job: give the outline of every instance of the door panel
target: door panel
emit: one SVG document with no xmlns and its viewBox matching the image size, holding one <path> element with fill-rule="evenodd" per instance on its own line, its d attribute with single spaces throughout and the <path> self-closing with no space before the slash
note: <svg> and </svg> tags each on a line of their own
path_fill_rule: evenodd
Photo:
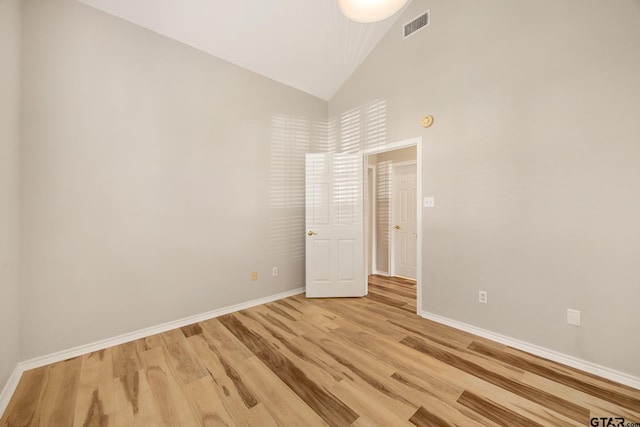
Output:
<svg viewBox="0 0 640 427">
<path fill-rule="evenodd" d="M 314 203 L 314 220 L 316 224 L 328 225 L 330 224 L 329 215 L 329 201 L 330 187 L 328 183 L 320 183 L 315 185 L 314 191 L 314 195 L 318 198 L 317 203 Z"/>
<path fill-rule="evenodd" d="M 330 241 L 325 239 L 313 239 L 312 243 L 314 246 L 313 250 L 315 255 L 314 258 L 314 263 L 315 281 L 324 281 L 328 282 L 330 279 Z"/>
<path fill-rule="evenodd" d="M 333 297 L 362 296 L 367 292 L 364 273 L 363 208 L 363 161 L 361 155 L 331 154 L 315 154 L 307 154 L 306 162 L 306 297 Z"/>
<path fill-rule="evenodd" d="M 355 274 L 353 261 L 356 255 L 355 252 L 355 243 L 353 239 L 346 240 L 341 238 L 338 245 L 339 249 L 338 263 L 339 262 L 339 281 L 350 280 L 355 280 Z"/>
</svg>

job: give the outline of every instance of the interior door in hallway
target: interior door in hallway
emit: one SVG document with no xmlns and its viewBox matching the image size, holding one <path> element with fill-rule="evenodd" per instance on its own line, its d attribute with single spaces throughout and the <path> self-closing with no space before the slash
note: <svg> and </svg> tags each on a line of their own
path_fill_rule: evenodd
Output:
<svg viewBox="0 0 640 427">
<path fill-rule="evenodd" d="M 392 275 L 416 279 L 417 245 L 417 191 L 416 164 L 393 165 L 392 190 L 393 204 L 392 210 L 393 226 L 392 233 L 393 237 L 392 254 Z"/>
<path fill-rule="evenodd" d="M 342 154 L 313 154 L 306 155 L 306 202 L 305 206 L 306 226 L 306 297 L 350 297 L 365 296 L 367 288 L 364 266 L 363 184 L 363 159 L 362 155 Z"/>
</svg>

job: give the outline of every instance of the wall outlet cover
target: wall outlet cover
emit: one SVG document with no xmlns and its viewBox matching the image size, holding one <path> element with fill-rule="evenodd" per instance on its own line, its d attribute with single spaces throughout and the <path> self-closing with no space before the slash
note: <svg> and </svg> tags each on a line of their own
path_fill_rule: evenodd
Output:
<svg viewBox="0 0 640 427">
<path fill-rule="evenodd" d="M 577 326 L 581 326 L 581 312 L 578 310 L 571 309 L 567 309 L 567 323 L 570 325 Z"/>
<path fill-rule="evenodd" d="M 478 298 L 478 302 L 486 304 L 488 301 L 488 295 L 487 291 L 479 291 Z"/>
<path fill-rule="evenodd" d="M 435 198 L 431 196 L 427 196 L 429 197 L 424 197 L 424 207 L 427 208 L 431 208 L 435 207 Z"/>
</svg>

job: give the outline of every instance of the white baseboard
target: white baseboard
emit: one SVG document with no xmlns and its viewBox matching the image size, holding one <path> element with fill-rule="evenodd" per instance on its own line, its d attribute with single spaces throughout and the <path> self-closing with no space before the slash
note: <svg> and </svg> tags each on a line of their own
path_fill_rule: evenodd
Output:
<svg viewBox="0 0 640 427">
<path fill-rule="evenodd" d="M 3 415 L 16 389 L 23 372 L 23 370 L 16 366 L 4 387 L 0 393 L 0 417 Z"/>
<path fill-rule="evenodd" d="M 420 314 L 423 318 L 461 330 L 532 354 L 547 359 L 623 384 L 640 390 L 640 378 L 568 355 L 536 345 L 467 324 L 435 314 L 423 311 Z"/>
<path fill-rule="evenodd" d="M 372 274 L 376 275 L 389 276 L 389 273 L 384 271 L 373 270 L 375 271 Z"/>
<path fill-rule="evenodd" d="M 210 319 L 238 311 L 300 294 L 306 292 L 304 287 L 261 298 L 192 316 L 125 334 L 115 337 L 80 346 L 24 361 L 18 363 L 8 381 L 0 394 L 0 417 L 3 415 L 24 371 L 30 370 L 110 347 L 174 329 Z"/>
<path fill-rule="evenodd" d="M 306 292 L 304 287 L 296 289 L 261 298 L 196 315 L 154 326 L 118 336 L 47 355 L 24 361 L 18 364 L 18 368 L 21 372 L 65 360 L 82 355 L 156 334 L 164 332 L 238 311 L 278 300 Z"/>
</svg>

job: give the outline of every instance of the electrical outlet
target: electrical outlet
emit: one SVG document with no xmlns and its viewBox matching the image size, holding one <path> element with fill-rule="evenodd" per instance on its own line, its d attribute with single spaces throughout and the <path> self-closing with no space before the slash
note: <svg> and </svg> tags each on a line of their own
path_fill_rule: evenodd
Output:
<svg viewBox="0 0 640 427">
<path fill-rule="evenodd" d="M 272 270 L 272 275 L 275 276 L 273 277 L 278 276 L 278 269 L 277 267 L 273 267 Z"/>
<path fill-rule="evenodd" d="M 435 198 L 431 196 L 427 197 L 424 197 L 424 202 L 423 206 L 426 208 L 434 208 L 435 206 Z"/>
<path fill-rule="evenodd" d="M 581 326 L 581 313 L 579 310 L 567 309 L 567 323 L 570 325 L 577 326 Z"/>
<path fill-rule="evenodd" d="M 253 281 L 257 281 L 258 275 L 258 273 L 256 272 L 252 272 L 251 275 L 251 280 Z"/>
<path fill-rule="evenodd" d="M 488 301 L 488 295 L 487 291 L 484 291 L 480 290 L 478 296 L 478 302 L 486 304 Z"/>
</svg>

